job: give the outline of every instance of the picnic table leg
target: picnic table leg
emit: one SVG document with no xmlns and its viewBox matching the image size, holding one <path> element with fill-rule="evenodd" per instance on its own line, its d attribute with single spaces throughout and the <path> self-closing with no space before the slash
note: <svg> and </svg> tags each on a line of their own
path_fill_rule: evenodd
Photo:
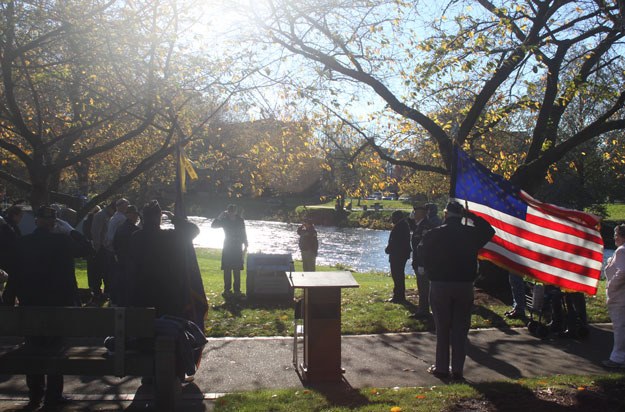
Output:
<svg viewBox="0 0 625 412">
<path fill-rule="evenodd" d="M 167 412 L 176 411 L 176 401 L 181 397 L 181 383 L 176 374 L 176 369 L 175 342 L 174 337 L 162 336 L 156 338 L 155 347 L 155 372 L 154 393 L 155 409 L 158 411 Z"/>
</svg>

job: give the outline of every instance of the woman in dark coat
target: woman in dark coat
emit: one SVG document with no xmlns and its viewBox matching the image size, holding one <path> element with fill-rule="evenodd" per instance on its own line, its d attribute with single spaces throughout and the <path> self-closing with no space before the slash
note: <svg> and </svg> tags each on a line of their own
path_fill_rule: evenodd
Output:
<svg viewBox="0 0 625 412">
<path fill-rule="evenodd" d="M 240 273 L 244 266 L 244 255 L 247 250 L 248 244 L 244 220 L 237 212 L 237 206 L 230 204 L 226 211 L 222 212 L 212 223 L 211 228 L 223 228 L 225 236 L 222 253 L 221 268 L 224 273 L 224 294 L 230 294 L 232 286 L 235 294 L 240 294 Z M 234 284 L 232 284 L 232 278 L 234 278 Z"/>
</svg>

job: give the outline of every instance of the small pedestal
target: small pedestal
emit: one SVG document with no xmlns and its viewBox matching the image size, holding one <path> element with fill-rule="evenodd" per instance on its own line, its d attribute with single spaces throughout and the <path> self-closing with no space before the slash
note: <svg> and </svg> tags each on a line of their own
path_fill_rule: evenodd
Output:
<svg viewBox="0 0 625 412">
<path fill-rule="evenodd" d="M 303 355 L 303 363 L 298 366 L 304 380 L 310 383 L 331 382 L 341 381 L 344 370 L 341 367 L 341 288 L 353 288 L 359 286 L 349 271 L 337 271 L 335 272 L 293 272 L 287 275 L 289 282 L 293 288 L 300 288 L 304 290 L 303 315 L 304 324 Z"/>
</svg>

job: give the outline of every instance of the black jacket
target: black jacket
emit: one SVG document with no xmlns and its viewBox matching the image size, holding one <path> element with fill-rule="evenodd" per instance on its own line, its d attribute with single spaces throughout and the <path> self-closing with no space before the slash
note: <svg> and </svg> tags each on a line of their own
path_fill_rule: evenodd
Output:
<svg viewBox="0 0 625 412">
<path fill-rule="evenodd" d="M 431 281 L 474 281 L 477 276 L 477 253 L 494 235 L 495 231 L 489 223 L 482 218 L 471 213 L 469 217 L 475 226 L 463 225 L 460 217 L 448 217 L 442 225 L 432 229 L 425 234 L 422 241 L 422 246 L 425 272 Z"/>
<path fill-rule="evenodd" d="M 388 254 L 390 259 L 406 260 L 409 259 L 411 251 L 410 238 L 411 240 L 410 231 L 410 226 L 406 219 L 402 219 L 394 225 L 389 236 L 388 244 L 384 251 Z"/>
<path fill-rule="evenodd" d="M 17 257 L 19 264 L 17 288 L 17 295 L 22 305 L 60 306 L 72 306 L 78 304 L 77 297 L 77 286 L 74 265 L 74 257 L 85 256 L 85 250 L 70 235 L 54 233 L 42 228 L 36 228 L 33 233 L 20 238 L 17 247 Z"/>
<path fill-rule="evenodd" d="M 439 225 L 440 223 L 433 222 L 426 217 L 418 222 L 410 221 L 410 224 L 412 232 L 411 242 L 412 250 L 412 266 L 415 268 L 424 265 L 423 258 L 423 252 L 420 246 L 420 244 L 426 232 Z"/>
</svg>

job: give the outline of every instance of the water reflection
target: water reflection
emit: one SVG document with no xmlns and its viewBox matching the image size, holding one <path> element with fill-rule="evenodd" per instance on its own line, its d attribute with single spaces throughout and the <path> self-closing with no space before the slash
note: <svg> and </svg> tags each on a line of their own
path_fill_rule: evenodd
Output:
<svg viewBox="0 0 625 412">
<path fill-rule="evenodd" d="M 332 265 L 341 264 L 358 272 L 377 271 L 385 272 L 389 271 L 388 258 L 384 251 L 389 235 L 389 231 L 357 228 L 344 228 L 321 226 L 316 226 L 319 240 L 319 254 L 317 260 L 317 265 Z M 300 260 L 301 256 L 298 247 L 297 224 L 252 220 L 246 220 L 246 226 L 249 244 L 248 253 L 291 253 L 295 259 Z M 188 218 L 200 227 L 200 234 L 194 241 L 194 246 L 199 247 L 221 249 L 223 242 L 223 230 L 210 228 L 213 219 L 198 217 Z M 405 269 L 411 270 L 409 263 Z"/>
<path fill-rule="evenodd" d="M 388 256 L 383 252 L 388 240 L 389 231 L 357 228 L 347 228 L 316 226 L 320 245 L 317 265 L 335 265 L 340 264 L 358 272 L 368 272 L 372 271 L 389 272 Z M 246 226 L 250 253 L 291 253 L 295 259 L 301 260 L 298 245 L 298 238 L 296 231 L 298 224 L 252 220 L 246 220 Z M 212 229 L 210 225 L 213 219 L 198 217 L 188 218 L 200 227 L 200 234 L 194 241 L 195 247 L 221 249 L 223 244 L 223 229 Z M 604 264 L 614 251 L 609 249 L 605 249 L 604 258 Z M 409 260 L 406 266 L 406 273 L 414 274 Z"/>
</svg>

